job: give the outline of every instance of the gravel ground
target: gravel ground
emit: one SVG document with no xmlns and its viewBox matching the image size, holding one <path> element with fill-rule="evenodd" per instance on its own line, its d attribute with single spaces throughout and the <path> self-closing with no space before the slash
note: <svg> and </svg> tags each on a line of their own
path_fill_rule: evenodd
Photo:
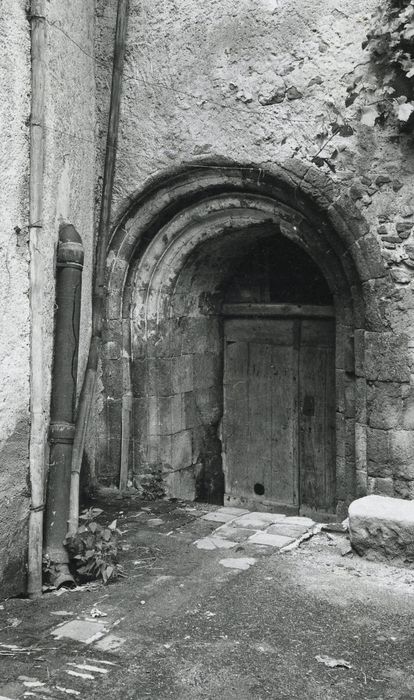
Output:
<svg viewBox="0 0 414 700">
<path fill-rule="evenodd" d="M 273 548 L 242 542 L 230 550 L 199 550 L 193 542 L 210 534 L 221 523 L 204 520 L 202 515 L 217 509 L 203 504 L 161 501 L 146 504 L 131 498 L 103 504 L 108 522 L 115 516 L 122 531 L 122 562 L 128 577 L 108 586 L 94 585 L 58 595 L 51 591 L 38 601 L 11 598 L 0 605 L 0 697 L 15 699 L 22 697 L 138 700 L 142 698 L 209 699 L 303 699 L 316 700 L 387 699 L 412 700 L 414 696 L 414 570 L 361 560 L 354 554 L 341 555 L 346 549 L 346 535 L 321 532 L 291 552 L 281 553 Z M 70 621 L 104 629 L 101 638 L 90 644 L 56 635 L 56 628 Z M 249 568 L 236 569 L 224 567 L 221 559 L 247 560 Z M 93 619 L 90 613 L 96 607 L 104 616 Z"/>
</svg>

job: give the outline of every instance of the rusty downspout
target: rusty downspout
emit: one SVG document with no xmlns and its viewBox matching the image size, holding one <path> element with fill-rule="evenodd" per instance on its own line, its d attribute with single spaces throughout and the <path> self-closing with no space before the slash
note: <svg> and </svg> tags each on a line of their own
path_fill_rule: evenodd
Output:
<svg viewBox="0 0 414 700">
<path fill-rule="evenodd" d="M 96 249 L 96 257 L 92 307 L 92 333 L 87 366 L 78 406 L 72 464 L 68 533 L 73 535 L 78 526 L 79 506 L 79 481 L 88 423 L 93 401 L 98 366 L 99 350 L 102 332 L 102 318 L 105 295 L 106 258 L 110 232 L 112 194 L 115 170 L 121 98 L 128 20 L 129 0 L 118 0 L 111 91 L 102 194 Z"/>
<path fill-rule="evenodd" d="M 60 227 L 57 258 L 55 338 L 52 380 L 49 471 L 45 519 L 44 554 L 49 564 L 49 580 L 56 588 L 74 585 L 74 580 L 69 571 L 68 565 L 69 561 L 64 542 L 67 532 L 67 524 L 69 512 L 69 491 L 70 487 L 72 452 L 75 429 L 74 425 L 78 355 L 82 276 L 84 253 L 81 238 L 73 226 L 69 224 L 64 224 Z"/>
</svg>

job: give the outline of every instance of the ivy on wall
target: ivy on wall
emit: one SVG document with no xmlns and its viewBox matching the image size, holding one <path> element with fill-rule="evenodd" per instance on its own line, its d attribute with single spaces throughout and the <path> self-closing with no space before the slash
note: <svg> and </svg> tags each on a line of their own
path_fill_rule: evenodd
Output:
<svg viewBox="0 0 414 700">
<path fill-rule="evenodd" d="M 371 69 L 368 76 L 363 74 L 356 75 L 347 90 L 346 107 L 357 101 L 361 123 L 372 126 L 390 119 L 396 120 L 401 129 L 414 124 L 414 0 L 385 0 L 374 15 L 371 28 L 363 45 L 369 52 L 369 62 Z M 361 97 L 363 104 L 359 104 Z"/>
</svg>

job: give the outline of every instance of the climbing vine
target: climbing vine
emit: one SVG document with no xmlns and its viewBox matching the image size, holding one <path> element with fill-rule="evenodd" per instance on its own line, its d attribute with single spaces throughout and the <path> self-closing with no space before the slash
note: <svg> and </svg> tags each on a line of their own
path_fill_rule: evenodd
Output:
<svg viewBox="0 0 414 700">
<path fill-rule="evenodd" d="M 393 117 L 403 129 L 409 122 L 413 126 L 414 100 L 414 0 L 385 0 L 378 9 L 373 18 L 373 22 L 363 46 L 369 51 L 369 62 L 372 69 L 368 77 L 363 72 L 355 76 L 348 88 L 346 106 L 352 105 L 360 96 L 364 103 L 359 106 L 361 122 L 369 127 Z"/>
</svg>

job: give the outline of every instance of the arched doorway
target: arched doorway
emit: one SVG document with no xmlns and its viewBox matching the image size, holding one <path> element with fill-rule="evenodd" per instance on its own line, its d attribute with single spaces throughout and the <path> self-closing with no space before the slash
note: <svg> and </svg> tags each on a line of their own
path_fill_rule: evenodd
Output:
<svg viewBox="0 0 414 700">
<path fill-rule="evenodd" d="M 330 423 L 335 399 L 335 428 L 327 431 L 334 442 L 334 470 L 323 470 L 315 482 L 315 469 L 296 470 L 297 491 L 290 500 L 284 495 L 286 507 L 298 508 L 302 504 L 314 510 L 336 511 L 340 516 L 351 499 L 367 492 L 367 420 L 364 366 L 364 328 L 375 328 L 374 344 L 384 338 L 372 285 L 386 277 L 376 241 L 351 203 L 339 196 L 330 183 L 316 171 L 294 162 L 268 172 L 232 164 L 197 164 L 174 171 L 150 182 L 146 190 L 130 200 L 116 225 L 108 259 L 107 352 L 103 365 L 106 408 L 98 457 L 102 481 L 113 481 L 114 465 L 118 465 L 123 485 L 127 478 L 144 490 L 154 485 L 167 495 L 219 502 L 227 496 L 228 464 L 222 440 L 226 424 L 223 420 L 223 378 L 226 383 L 224 348 L 235 316 L 231 304 L 255 303 L 280 308 L 266 309 L 260 320 L 262 328 L 278 321 L 280 329 L 271 331 L 263 355 L 282 352 L 274 339 L 281 336 L 282 324 L 289 326 L 291 353 L 296 352 L 298 373 L 310 364 L 309 353 L 317 360 L 326 355 L 325 369 Z M 265 246 L 268 263 L 272 254 L 279 273 L 268 277 L 266 299 L 247 303 L 237 277 Z M 318 383 L 315 378 L 312 388 L 295 394 L 303 426 L 316 420 Z M 269 488 L 258 477 L 248 488 L 251 498 L 266 500 Z M 329 436 L 318 441 L 330 464 Z M 283 298 L 279 295 L 290 286 L 304 296 Z M 313 282 L 303 281 L 306 269 L 316 274 Z M 285 246 L 294 248 L 295 272 Z M 281 502 L 279 495 L 270 489 L 271 501 Z M 312 371 L 316 379 L 322 371 L 315 365 Z M 302 307 L 283 311 L 279 305 Z M 332 379 L 332 361 L 334 357 L 335 390 Z M 297 448 L 305 454 L 308 448 L 303 444 Z M 285 271 L 294 274 L 289 283 Z M 314 466 L 322 462 L 312 456 Z"/>
</svg>

